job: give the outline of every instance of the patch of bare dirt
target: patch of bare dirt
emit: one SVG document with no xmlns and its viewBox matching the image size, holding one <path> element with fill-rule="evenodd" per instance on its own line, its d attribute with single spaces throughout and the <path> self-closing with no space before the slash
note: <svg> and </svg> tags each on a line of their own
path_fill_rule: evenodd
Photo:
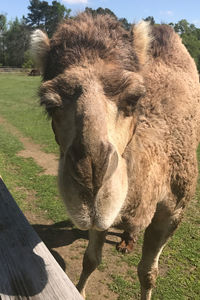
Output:
<svg viewBox="0 0 200 300">
<path fill-rule="evenodd" d="M 69 221 L 52 224 L 33 224 L 33 227 L 39 235 L 57 261 L 74 284 L 78 282 L 82 267 L 82 259 L 88 243 L 88 236 L 87 232 L 79 230 L 73 227 Z M 103 251 L 103 264 L 102 266 L 103 270 L 95 270 L 90 279 L 86 290 L 87 300 L 99 300 L 108 299 L 117 300 L 118 296 L 108 288 L 108 284 L 112 282 L 111 274 L 118 274 L 122 275 L 127 273 L 128 267 L 124 262 L 123 267 L 117 256 L 112 253 L 113 250 L 120 239 L 119 236 L 120 235 L 119 231 L 115 229 L 111 229 L 111 230 L 107 237 Z"/>
<path fill-rule="evenodd" d="M 36 144 L 29 138 L 24 137 L 20 131 L 6 120 L 2 117 L 0 115 L 0 124 L 4 125 L 9 132 L 17 137 L 23 145 L 24 146 L 24 150 L 20 151 L 17 155 L 27 158 L 31 157 L 32 158 L 34 159 L 36 163 L 44 169 L 44 173 L 43 171 L 42 174 L 51 175 L 57 176 L 58 164 L 58 159 L 55 154 L 46 153 L 42 151 L 40 146 Z"/>
</svg>

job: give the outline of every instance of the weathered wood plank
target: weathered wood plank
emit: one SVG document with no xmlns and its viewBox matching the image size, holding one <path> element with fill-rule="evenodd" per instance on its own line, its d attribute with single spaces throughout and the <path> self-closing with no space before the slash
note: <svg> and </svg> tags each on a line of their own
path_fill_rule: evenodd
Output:
<svg viewBox="0 0 200 300">
<path fill-rule="evenodd" d="M 79 300 L 83 299 L 75 287 L 61 268 L 57 263 L 49 251 L 33 229 L 29 224 L 12 197 L 1 179 L 0 180 L 0 299 L 3 300 L 25 299 L 42 300 Z"/>
</svg>

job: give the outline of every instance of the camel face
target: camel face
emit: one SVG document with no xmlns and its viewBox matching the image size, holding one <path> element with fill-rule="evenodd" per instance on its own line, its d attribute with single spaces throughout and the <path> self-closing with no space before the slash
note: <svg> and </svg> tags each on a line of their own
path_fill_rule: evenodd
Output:
<svg viewBox="0 0 200 300">
<path fill-rule="evenodd" d="M 122 207 L 126 197 L 128 186 L 126 163 L 123 157 L 124 152 L 133 135 L 136 124 L 137 117 L 135 113 L 139 99 L 145 94 L 145 87 L 139 70 L 145 59 L 145 53 L 148 42 L 148 30 L 143 23 L 135 27 L 134 33 L 127 33 L 118 22 L 109 17 L 94 19 L 90 16 L 84 14 L 78 17 L 78 21 L 72 20 L 61 26 L 50 42 L 45 34 L 37 30 L 33 37 L 33 48 L 42 69 L 44 81 L 40 89 L 41 104 L 45 106 L 52 119 L 52 125 L 56 140 L 60 147 L 59 187 L 69 214 L 76 225 L 82 229 L 89 229 L 106 230 L 112 225 Z M 132 46 L 133 36 L 138 38 L 139 42 Z"/>
<path fill-rule="evenodd" d="M 44 102 L 61 102 L 61 106 L 52 110 L 52 126 L 55 134 L 56 140 L 60 147 L 61 157 L 60 157 L 59 180 L 60 189 L 70 215 L 75 224 L 82 229 L 94 228 L 98 230 L 105 230 L 111 226 L 123 205 L 127 192 L 128 186 L 126 164 L 123 154 L 133 134 L 137 116 L 133 114 L 139 100 L 144 94 L 145 90 L 142 78 L 139 74 L 122 70 L 116 66 L 108 65 L 100 60 L 95 65 L 91 65 L 86 61 L 84 65 L 78 66 L 73 66 L 69 69 L 65 70 L 63 74 L 50 81 L 46 81 L 42 86 L 40 92 L 41 97 Z M 116 86 L 118 86 L 118 93 L 116 93 Z"/>
</svg>

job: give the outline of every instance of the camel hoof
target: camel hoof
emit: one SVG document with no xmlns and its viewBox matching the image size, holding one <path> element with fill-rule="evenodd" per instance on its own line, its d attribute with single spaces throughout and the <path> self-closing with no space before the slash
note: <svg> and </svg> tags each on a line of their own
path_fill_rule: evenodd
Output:
<svg viewBox="0 0 200 300">
<path fill-rule="evenodd" d="M 83 298 L 84 299 L 86 299 L 85 287 L 84 289 L 80 289 L 79 284 L 77 284 L 76 287 L 79 292 Z"/>
<path fill-rule="evenodd" d="M 123 239 L 121 242 L 116 245 L 116 250 L 121 253 L 123 254 L 127 254 L 132 252 L 133 250 L 133 243 L 130 243 L 126 244 L 126 243 Z"/>
</svg>

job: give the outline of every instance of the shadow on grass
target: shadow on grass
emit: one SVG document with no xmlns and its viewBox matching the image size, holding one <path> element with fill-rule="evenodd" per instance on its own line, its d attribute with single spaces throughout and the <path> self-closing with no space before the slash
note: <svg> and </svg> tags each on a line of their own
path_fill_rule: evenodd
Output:
<svg viewBox="0 0 200 300">
<path fill-rule="evenodd" d="M 73 223 L 69 220 L 65 221 L 64 221 L 56 223 L 51 225 L 37 224 L 32 225 L 35 230 L 38 234 L 49 250 L 61 267 L 64 271 L 66 270 L 66 266 L 65 262 L 62 257 L 58 254 L 58 252 L 52 249 L 69 245 L 79 239 L 83 239 L 88 240 L 88 231 L 83 231 L 78 229 L 74 227 Z M 122 235 L 118 232 L 114 232 L 112 230 L 108 232 L 108 236 L 109 235 L 118 237 Z M 104 242 L 112 245 L 116 245 L 116 242 L 108 239 Z"/>
</svg>

